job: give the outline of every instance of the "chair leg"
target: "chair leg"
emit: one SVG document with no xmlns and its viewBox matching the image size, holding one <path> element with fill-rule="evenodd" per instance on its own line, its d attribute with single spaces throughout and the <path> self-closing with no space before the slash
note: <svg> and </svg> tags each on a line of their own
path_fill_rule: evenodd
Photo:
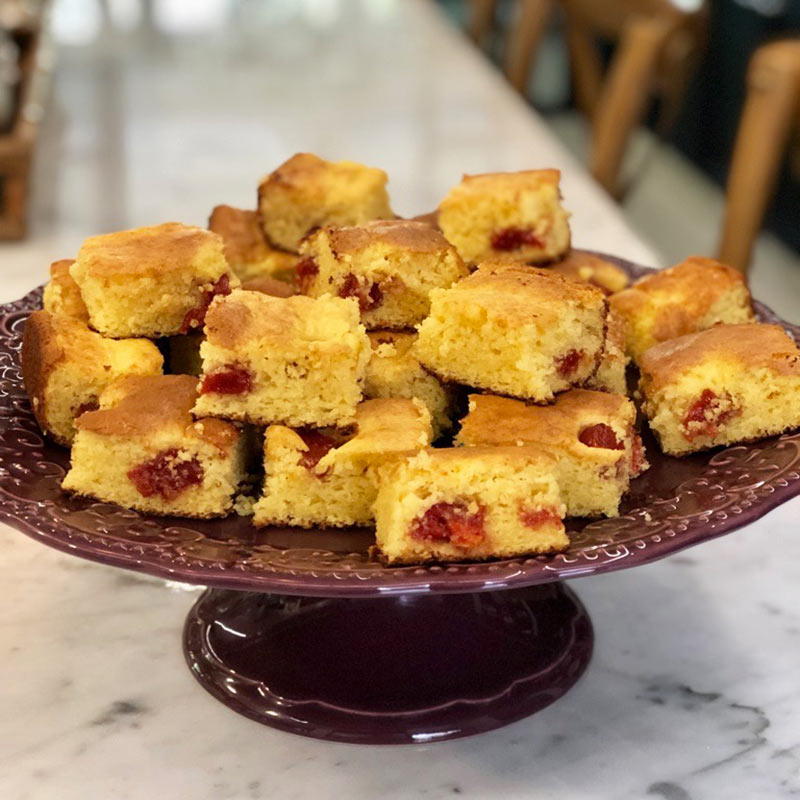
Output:
<svg viewBox="0 0 800 800">
<path fill-rule="evenodd" d="M 522 94 L 526 95 L 531 66 L 554 7 L 554 0 L 516 0 L 516 17 L 510 28 L 504 60 L 504 71 L 509 82 Z"/>
<path fill-rule="evenodd" d="M 468 34 L 474 43 L 480 47 L 484 47 L 486 37 L 492 27 L 497 0 L 469 0 L 470 12 L 467 22 L 467 30 Z"/>
<path fill-rule="evenodd" d="M 755 239 L 761 226 L 768 202 L 773 192 L 780 165 L 797 112 L 798 98 L 800 91 L 800 52 L 799 48 L 797 70 L 776 69 L 773 65 L 758 63 L 758 53 L 751 63 L 748 73 L 748 93 L 740 121 L 726 189 L 726 205 L 719 251 L 719 259 L 742 271 L 747 271 Z"/>
<path fill-rule="evenodd" d="M 566 39 L 570 56 L 573 88 L 576 104 L 580 110 L 589 120 L 593 120 L 601 92 L 603 81 L 603 65 L 597 49 L 588 32 L 567 20 L 566 27 Z"/>
<path fill-rule="evenodd" d="M 670 23 L 651 18 L 639 18 L 630 22 L 624 31 L 610 68 L 607 80 L 594 116 L 590 162 L 590 170 L 595 179 L 614 196 L 618 190 L 618 175 L 629 137 L 643 115 L 647 100 L 651 92 L 660 56 L 672 29 Z"/>
</svg>

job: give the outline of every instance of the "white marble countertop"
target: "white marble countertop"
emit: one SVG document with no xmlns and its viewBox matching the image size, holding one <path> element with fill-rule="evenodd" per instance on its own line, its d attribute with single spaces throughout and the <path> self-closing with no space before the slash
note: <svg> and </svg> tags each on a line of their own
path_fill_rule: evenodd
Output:
<svg viewBox="0 0 800 800">
<path fill-rule="evenodd" d="M 800 644 L 796 578 L 800 556 L 800 501 L 794 500 L 741 531 L 649 566 L 572 582 L 593 617 L 596 653 L 584 677 L 563 699 L 533 717 L 478 737 L 428 746 L 372 748 L 324 743 L 277 732 L 238 716 L 211 698 L 191 677 L 181 655 L 181 627 L 197 592 L 68 557 L 0 525 L 4 595 L 0 613 L 0 798 L 11 800 L 70 800 L 74 798 L 385 798 L 659 798 L 666 800 L 781 798 L 800 794 L 800 689 L 796 678 Z M 71 255 L 90 233 L 173 218 L 199 223 L 218 201 L 252 205 L 257 178 L 295 150 L 308 149 L 330 157 L 351 157 L 387 168 L 397 211 L 407 214 L 430 208 L 463 171 L 555 165 L 563 168 L 565 201 L 574 213 L 575 243 L 654 263 L 652 252 L 539 122 L 424 1 L 307 2 L 194 6 L 189 30 L 178 30 L 179 3 L 154 4 L 160 32 L 142 24 L 137 30 L 93 32 L 89 13 L 78 22 L 56 9 L 61 39 L 88 44 L 64 45 L 37 170 L 34 226 L 28 242 L 0 247 L 0 300 L 13 299 L 44 279 L 48 261 Z M 233 16 L 220 33 L 217 6 Z"/>
</svg>

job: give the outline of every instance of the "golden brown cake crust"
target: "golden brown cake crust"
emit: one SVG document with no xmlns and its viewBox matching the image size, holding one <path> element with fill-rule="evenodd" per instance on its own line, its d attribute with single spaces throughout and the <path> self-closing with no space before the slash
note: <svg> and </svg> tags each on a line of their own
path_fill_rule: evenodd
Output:
<svg viewBox="0 0 800 800">
<path fill-rule="evenodd" d="M 518 186 L 522 189 L 534 188 L 542 184 L 552 184 L 558 186 L 560 179 L 560 171 L 556 169 L 541 169 L 539 170 L 524 170 L 512 172 L 504 172 L 473 174 L 464 174 L 461 183 L 453 190 L 463 193 L 477 192 L 481 194 L 492 190 L 496 185 L 511 186 Z M 446 205 L 446 198 L 441 205 Z"/>
<path fill-rule="evenodd" d="M 315 299 L 303 296 L 294 296 L 286 298 L 278 298 L 265 294 L 237 290 L 226 297 L 212 302 L 205 319 L 206 337 L 215 344 L 231 350 L 252 338 L 288 338 L 301 327 L 301 317 L 315 314 Z"/>
<path fill-rule="evenodd" d="M 624 289 L 629 285 L 630 280 L 627 274 L 622 268 L 615 264 L 590 253 L 580 251 L 570 250 L 562 260 L 553 263 L 550 268 L 562 275 L 587 282 L 600 287 L 609 292 L 616 292 Z"/>
<path fill-rule="evenodd" d="M 186 429 L 191 427 L 189 433 L 205 440 L 223 449 L 238 438 L 239 432 L 235 426 L 221 420 L 202 419 L 195 424 L 190 413 L 197 396 L 197 379 L 187 375 L 169 375 L 165 376 L 130 376 L 122 378 L 113 384 L 114 391 L 121 397 L 113 407 L 84 413 L 76 421 L 76 428 L 102 435 L 129 437 L 145 437 L 155 431 L 166 427 L 175 426 Z"/>
<path fill-rule="evenodd" d="M 624 396 L 598 391 L 575 389 L 558 395 L 554 405 L 544 406 L 528 405 L 522 401 L 494 395 L 469 395 L 470 412 L 462 421 L 457 441 L 467 444 L 477 442 L 489 446 L 499 446 L 532 441 L 544 444 L 559 444 L 576 441 L 581 428 L 594 418 L 597 423 L 621 415 L 630 416 L 629 422 L 633 423 L 633 408 Z"/>
<path fill-rule="evenodd" d="M 379 220 L 367 222 L 359 226 L 337 227 L 325 228 L 332 251 L 336 254 L 359 252 L 377 241 L 391 246 L 422 253 L 431 253 L 450 250 L 452 246 L 439 231 L 424 223 L 408 220 Z"/>
<path fill-rule="evenodd" d="M 209 230 L 223 237 L 224 243 L 224 250 L 227 260 L 232 264 L 254 262 L 266 258 L 273 250 L 268 244 L 260 224 L 256 211 L 240 209 L 225 204 L 216 206 L 212 211 L 208 223 Z"/>
<path fill-rule="evenodd" d="M 687 332 L 687 325 L 709 312 L 717 299 L 732 288 L 745 285 L 742 273 L 722 263 L 706 257 L 692 256 L 674 267 L 646 276 L 627 289 L 613 296 L 610 300 L 612 307 L 627 317 L 635 316 L 639 310 L 647 306 L 650 294 L 665 297 L 663 307 L 658 309 L 653 326 L 653 335 L 656 340 L 662 341 L 682 335 Z"/>
<path fill-rule="evenodd" d="M 780 326 L 758 323 L 745 323 L 733 325 L 718 325 L 703 331 L 679 337 L 656 345 L 645 351 L 639 363 L 649 390 L 657 389 L 672 382 L 682 373 L 710 359 L 734 360 L 749 368 L 767 368 L 778 374 L 800 377 L 800 351 L 792 338 Z"/>
<path fill-rule="evenodd" d="M 242 290 L 257 292 L 274 297 L 285 298 L 297 294 L 296 287 L 286 281 L 282 281 L 268 276 L 258 276 L 242 282 Z"/>
<path fill-rule="evenodd" d="M 45 414 L 45 392 L 48 376 L 54 366 L 64 358 L 65 352 L 63 346 L 59 343 L 53 324 L 53 316 L 47 311 L 39 310 L 32 313 L 26 320 L 21 355 L 21 368 L 24 384 L 38 418 Z"/>
<path fill-rule="evenodd" d="M 205 229 L 176 222 L 170 222 L 160 225 L 117 232 L 91 237 L 85 240 L 78 254 L 78 260 L 89 275 L 99 278 L 118 275 L 144 275 L 184 269 L 202 248 L 209 245 L 223 247 L 223 240 L 217 234 Z"/>
<path fill-rule="evenodd" d="M 452 461 L 498 461 L 513 464 L 519 463 L 519 459 L 541 463 L 551 467 L 555 467 L 555 462 L 551 455 L 544 452 L 536 445 L 527 446 L 505 445 L 477 445 L 479 446 L 467 447 L 428 448 L 420 451 L 420 455 L 427 456 L 434 463 L 446 463 Z"/>
<path fill-rule="evenodd" d="M 70 266 L 74 263 L 75 259 L 61 259 L 52 263 L 50 267 L 50 273 L 51 279 L 60 280 L 67 278 L 72 281 L 69 271 Z"/>
</svg>

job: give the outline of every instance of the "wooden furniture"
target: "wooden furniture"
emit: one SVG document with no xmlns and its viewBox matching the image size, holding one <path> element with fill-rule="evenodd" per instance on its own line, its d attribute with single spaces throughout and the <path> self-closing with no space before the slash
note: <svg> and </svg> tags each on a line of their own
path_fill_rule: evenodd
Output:
<svg viewBox="0 0 800 800">
<path fill-rule="evenodd" d="M 554 10 L 563 11 L 565 34 L 569 51 L 576 104 L 591 120 L 590 172 L 613 196 L 623 194 L 618 177 L 630 135 L 643 118 L 653 98 L 661 100 L 659 126 L 666 129 L 674 120 L 680 107 L 686 85 L 703 46 L 707 19 L 707 2 L 699 0 L 697 10 L 681 10 L 669 0 L 524 0 L 516 0 L 514 18 L 509 27 L 503 55 L 503 68 L 508 79 L 520 92 L 525 93 L 531 66 L 540 41 Z M 472 0 L 472 14 L 469 30 L 474 40 L 480 42 L 485 39 L 496 3 L 491 0 Z M 606 70 L 598 45 L 600 41 L 614 44 L 614 53 Z"/>
<path fill-rule="evenodd" d="M 0 240 L 21 239 L 27 234 L 27 209 L 31 169 L 39 124 L 43 110 L 44 81 L 38 55 L 42 39 L 41 25 L 37 24 L 31 27 L 11 32 L 20 50 L 19 65 L 21 75 L 13 121 L 7 133 L 0 135 Z"/>
<path fill-rule="evenodd" d="M 741 117 L 727 183 L 725 213 L 719 250 L 719 259 L 743 271 L 748 268 L 753 246 L 775 186 L 780 166 L 792 133 L 800 133 L 800 38 L 773 42 L 756 50 L 750 62 L 747 75 L 747 96 Z"/>
</svg>

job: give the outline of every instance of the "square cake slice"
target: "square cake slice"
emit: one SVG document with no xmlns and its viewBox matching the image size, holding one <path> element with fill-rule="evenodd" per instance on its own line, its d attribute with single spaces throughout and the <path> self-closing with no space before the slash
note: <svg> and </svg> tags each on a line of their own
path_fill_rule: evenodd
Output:
<svg viewBox="0 0 800 800">
<path fill-rule="evenodd" d="M 75 259 L 64 259 L 54 262 L 50 267 L 50 279 L 44 289 L 43 296 L 43 309 L 51 313 L 71 317 L 85 324 L 88 323 L 88 312 L 81 296 L 80 289 L 70 274 L 70 268 Z"/>
<path fill-rule="evenodd" d="M 71 467 L 62 484 L 63 489 L 74 494 L 115 503 L 124 507 L 157 514 L 204 518 L 223 516 L 232 511 L 234 494 L 245 476 L 245 457 L 243 436 L 235 425 L 216 419 L 193 419 L 190 412 L 196 397 L 196 380 L 190 376 L 173 375 L 169 376 L 122 378 L 109 386 L 100 397 L 100 409 L 83 414 L 77 421 L 77 431 L 71 455 Z"/>
<path fill-rule="evenodd" d="M 266 431 L 264 454 L 265 479 L 263 494 L 254 507 L 254 525 L 287 525 L 300 527 L 366 525 L 373 521 L 373 506 L 377 492 L 377 469 L 404 455 L 412 454 L 431 443 L 430 416 L 423 404 L 415 400 L 384 398 L 364 401 L 357 407 L 355 432 L 348 436 L 335 430 L 295 429 L 282 426 L 269 426 Z"/>
<path fill-rule="evenodd" d="M 362 321 L 367 329 L 385 328 L 398 329 L 412 327 L 426 316 L 430 308 L 429 295 L 433 288 L 448 287 L 467 274 L 467 269 L 456 251 L 440 232 L 423 223 L 406 220 L 381 220 L 350 227 L 326 227 L 308 237 L 299 248 L 303 259 L 298 266 L 298 278 L 303 294 L 315 297 L 327 293 L 343 297 L 354 297 L 358 300 Z"/>
<path fill-rule="evenodd" d="M 236 290 L 227 296 L 216 298 L 209 308 L 205 322 L 206 340 L 200 345 L 203 368 L 195 414 L 241 420 L 260 425 L 279 423 L 294 427 L 347 427 L 355 421 L 356 406 L 361 399 L 364 377 L 370 352 L 369 341 L 360 320 L 356 300 L 326 296 L 316 299 L 301 296 L 278 298 L 252 291 Z"/>
<path fill-rule="evenodd" d="M 621 499 L 628 488 L 631 480 L 647 468 L 642 442 L 634 427 L 636 412 L 634 404 L 627 397 L 601 392 L 577 389 L 559 395 L 554 404 L 547 406 L 531 406 L 516 400 L 489 395 L 470 395 L 469 411 L 456 438 L 458 444 L 470 446 L 530 446 L 547 453 L 555 460 L 554 470 L 569 517 L 617 516 Z"/>
<path fill-rule="evenodd" d="M 328 225 L 343 226 L 361 224 L 372 219 L 389 219 L 393 217 L 386 188 L 387 176 L 384 171 L 349 161 L 329 162 L 309 153 L 297 153 L 263 180 L 258 189 L 259 214 L 263 229 L 273 245 L 287 251 L 297 252 L 303 238 L 318 228 Z"/>
<path fill-rule="evenodd" d="M 558 170 L 545 169 L 463 176 L 461 183 L 454 187 L 439 205 L 438 224 L 445 237 L 454 245 L 465 262 L 473 264 L 495 257 L 503 256 L 530 263 L 543 262 L 558 258 L 568 250 L 570 245 L 569 215 L 561 205 L 559 188 L 560 174 Z"/>
<path fill-rule="evenodd" d="M 21 371 L 36 419 L 43 431 L 59 444 L 70 446 L 75 434 L 75 418 L 87 410 L 97 408 L 99 394 L 114 380 L 125 375 L 160 375 L 164 359 L 155 344 L 147 340 L 110 340 L 104 338 L 73 317 L 55 314 L 42 310 L 33 312 L 26 321 L 21 352 Z"/>
<path fill-rule="evenodd" d="M 242 282 L 261 277 L 292 279 L 297 259 L 296 254 L 275 249 L 268 243 L 262 228 L 256 211 L 239 209 L 228 205 L 218 205 L 213 209 L 208 222 L 208 229 L 221 236 L 224 242 L 224 253 L 230 268 Z"/>
<path fill-rule="evenodd" d="M 454 388 L 444 384 L 432 374 L 424 369 L 413 353 L 413 345 L 417 338 L 414 332 L 384 331 L 373 331 L 368 334 L 372 348 L 371 356 L 367 366 L 364 388 L 364 395 L 369 398 L 391 397 L 419 399 L 426 405 L 431 415 L 434 440 L 451 429 L 455 412 L 456 392 Z"/>
<path fill-rule="evenodd" d="M 108 338 L 138 337 L 155 338 L 189 332 L 202 327 L 205 312 L 214 295 L 225 294 L 239 285 L 239 280 L 231 272 L 224 255 L 222 238 L 207 230 L 178 223 L 165 224 L 96 236 L 85 240 L 70 271 L 87 306 L 90 326 Z"/>
<path fill-rule="evenodd" d="M 380 473 L 380 484 L 375 506 L 377 547 L 381 557 L 391 564 L 410 564 L 434 561 L 478 560 L 557 552 L 566 549 L 570 543 L 563 525 L 564 508 L 551 459 L 533 447 L 475 447 L 427 450 L 389 466 Z"/>
<path fill-rule="evenodd" d="M 742 273 L 713 259 L 694 256 L 671 268 L 646 276 L 627 289 L 612 296 L 609 300 L 611 308 L 624 322 L 626 334 L 626 350 L 637 363 L 644 352 L 657 343 L 708 328 L 718 323 L 744 323 L 754 320 L 751 299 Z"/>
<path fill-rule="evenodd" d="M 800 427 L 800 351 L 792 338 L 780 326 L 752 323 L 735 325 L 721 325 L 659 344 L 646 351 L 640 361 L 641 376 L 639 389 L 644 401 L 643 410 L 664 451 L 675 456 L 719 446 L 755 440 Z"/>
<path fill-rule="evenodd" d="M 546 269 L 539 269 L 507 262 L 486 262 L 478 270 L 449 289 L 435 289 L 431 294 L 431 312 L 418 328 L 419 337 L 414 350 L 421 363 L 441 378 L 501 394 L 548 403 L 556 393 L 584 383 L 595 372 L 604 344 L 607 306 L 602 290 L 582 282 L 572 280 Z"/>
</svg>

